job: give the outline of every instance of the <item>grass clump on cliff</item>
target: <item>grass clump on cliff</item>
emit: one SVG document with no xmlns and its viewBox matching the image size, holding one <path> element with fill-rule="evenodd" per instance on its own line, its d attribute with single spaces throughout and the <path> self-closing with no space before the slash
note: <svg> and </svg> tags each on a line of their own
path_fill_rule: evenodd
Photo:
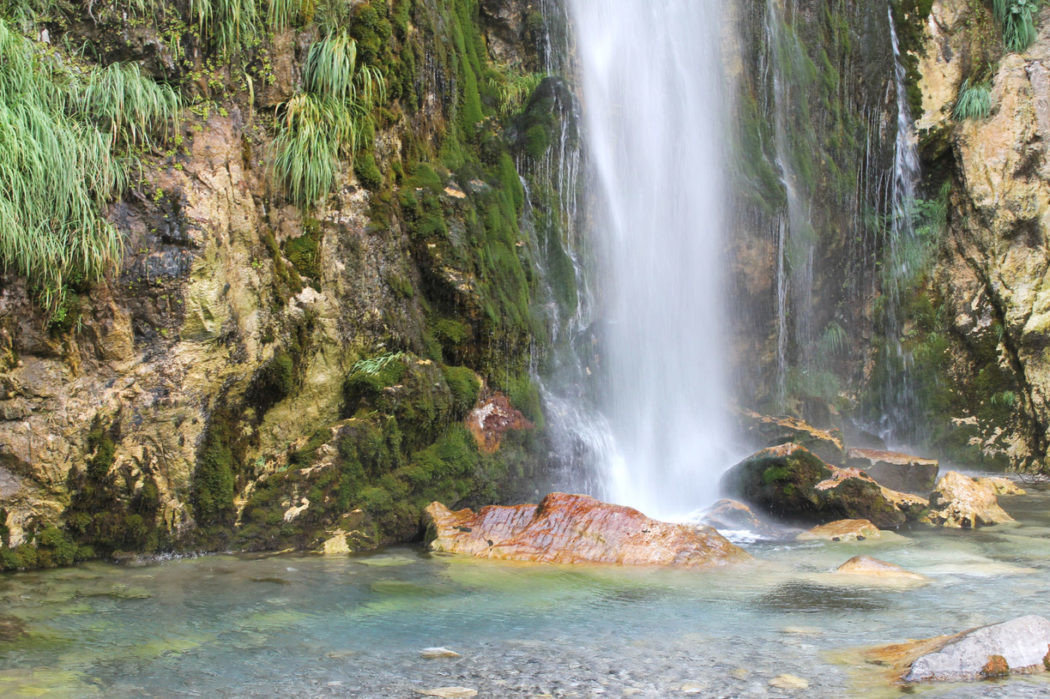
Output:
<svg viewBox="0 0 1050 699">
<path fill-rule="evenodd" d="M 1004 43 L 1009 51 L 1018 52 L 1026 50 L 1035 40 L 1037 35 L 1033 15 L 1040 7 L 1042 0 L 993 0 L 993 8 L 996 19 L 1001 25 Z"/>
<path fill-rule="evenodd" d="M 141 75 L 137 67 L 115 64 L 103 69 L 85 67 L 63 59 L 59 54 L 20 35 L 0 19 L 0 259 L 4 269 L 25 276 L 42 305 L 53 311 L 61 306 L 70 286 L 97 281 L 120 264 L 122 246 L 120 235 L 103 217 L 102 208 L 126 189 L 133 160 L 125 153 L 127 146 L 150 146 L 154 137 L 165 135 L 178 110 L 179 100 L 172 90 Z"/>
<path fill-rule="evenodd" d="M 991 114 L 991 99 L 989 87 L 983 84 L 971 85 L 969 80 L 965 80 L 962 85 L 953 112 L 953 117 L 959 121 L 971 119 L 985 119 Z"/>
<path fill-rule="evenodd" d="M 357 44 L 343 30 L 326 37 L 312 45 L 303 69 L 302 89 L 284 105 L 274 145 L 273 174 L 277 183 L 297 205 L 306 207 L 333 190 L 339 167 L 339 157 L 352 158 L 364 120 L 368 119 L 371 108 L 385 93 L 385 82 L 378 70 L 357 63 Z"/>
</svg>

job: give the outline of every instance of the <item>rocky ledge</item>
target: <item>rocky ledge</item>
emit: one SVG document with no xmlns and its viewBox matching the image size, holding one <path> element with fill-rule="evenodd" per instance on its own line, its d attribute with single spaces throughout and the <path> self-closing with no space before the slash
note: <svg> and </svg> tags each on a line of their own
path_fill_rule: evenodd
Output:
<svg viewBox="0 0 1050 699">
<path fill-rule="evenodd" d="M 715 567 L 748 559 L 749 555 L 709 527 L 668 523 L 654 520 L 631 508 L 603 503 L 589 496 L 551 493 L 539 505 L 489 506 L 477 512 L 467 509 L 454 512 L 436 501 L 423 512 L 430 551 L 465 555 L 477 558 L 563 564 L 609 564 L 629 566 L 666 566 L 688 568 Z"/>
</svg>

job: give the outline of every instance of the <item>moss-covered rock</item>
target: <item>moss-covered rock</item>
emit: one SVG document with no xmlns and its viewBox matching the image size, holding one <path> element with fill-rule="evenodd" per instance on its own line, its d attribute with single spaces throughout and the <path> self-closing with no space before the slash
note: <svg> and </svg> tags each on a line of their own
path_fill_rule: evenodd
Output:
<svg viewBox="0 0 1050 699">
<path fill-rule="evenodd" d="M 775 517 L 793 522 L 820 524 L 846 519 L 867 519 L 882 529 L 896 528 L 906 522 L 906 513 L 883 488 L 859 472 L 830 466 L 803 447 L 791 443 L 759 451 L 734 467 L 723 477 L 722 488 L 728 495 L 738 498 Z"/>
</svg>

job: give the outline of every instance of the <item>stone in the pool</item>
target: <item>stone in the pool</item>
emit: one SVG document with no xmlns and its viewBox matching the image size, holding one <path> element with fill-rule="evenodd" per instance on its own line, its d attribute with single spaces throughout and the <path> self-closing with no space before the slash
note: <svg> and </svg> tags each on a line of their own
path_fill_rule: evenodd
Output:
<svg viewBox="0 0 1050 699">
<path fill-rule="evenodd" d="M 836 572 L 843 574 L 916 582 L 923 582 L 929 580 L 924 576 L 907 570 L 900 566 L 868 556 L 860 555 L 852 558 L 840 566 Z"/>
<path fill-rule="evenodd" d="M 633 508 L 603 503 L 589 496 L 551 493 L 539 505 L 487 506 L 476 513 L 468 509 L 453 512 L 440 503 L 432 503 L 423 514 L 431 551 L 467 555 L 480 558 L 563 564 L 610 564 L 632 566 L 714 567 L 749 559 L 749 555 L 709 527 L 661 522 L 649 518 Z"/>
<path fill-rule="evenodd" d="M 703 693 L 707 689 L 706 685 L 696 682 L 685 682 L 679 687 L 679 691 L 684 694 L 694 695 Z"/>
<path fill-rule="evenodd" d="M 796 417 L 777 417 L 760 414 L 752 411 L 745 410 L 740 412 L 740 418 L 747 435 L 756 447 L 771 447 L 787 443 L 793 443 L 805 447 L 823 460 L 836 465 L 843 465 L 845 455 L 842 434 L 837 430 L 821 430 Z"/>
<path fill-rule="evenodd" d="M 700 521 L 704 524 L 712 527 L 719 531 L 747 531 L 762 537 L 772 539 L 790 538 L 795 530 L 769 523 L 754 513 L 750 507 L 744 503 L 730 499 L 722 499 L 715 503 L 702 517 Z"/>
<path fill-rule="evenodd" d="M 924 458 L 902 453 L 882 450 L 851 448 L 846 451 L 846 466 L 859 468 L 881 485 L 897 491 L 923 495 L 929 494 L 934 489 L 940 465 L 937 460 Z"/>
<path fill-rule="evenodd" d="M 1009 673 L 1027 674 L 1046 670 L 1044 660 L 1050 646 L 1050 620 L 1040 616 L 1031 615 L 963 632 L 959 634 L 875 649 L 871 654 L 896 663 L 903 668 L 902 679 L 906 682 L 941 681 L 970 681 L 980 679 L 990 670 L 1002 671 L 1003 661 Z M 1002 663 L 995 657 L 1001 655 Z"/>
<path fill-rule="evenodd" d="M 835 467 L 825 462 L 807 449 L 793 442 L 761 450 L 730 469 L 721 480 L 722 489 L 729 496 L 738 498 L 775 517 L 788 521 L 821 524 L 843 519 L 867 519 L 881 529 L 893 529 L 918 516 L 928 503 L 917 496 L 897 492 L 880 485 L 858 469 Z"/>
<path fill-rule="evenodd" d="M 789 674 L 782 674 L 770 680 L 769 685 L 776 688 L 786 690 L 795 690 L 799 691 L 808 689 L 809 685 L 808 681 L 800 677 Z"/>
<path fill-rule="evenodd" d="M 1015 521 L 999 506 L 995 488 L 992 484 L 984 483 L 963 474 L 950 470 L 940 478 L 930 500 L 930 508 L 923 521 L 938 526 L 949 528 L 973 528 Z"/>
<path fill-rule="evenodd" d="M 881 534 L 879 529 L 867 519 L 849 519 L 847 520 L 840 520 L 815 527 L 799 534 L 796 538 L 801 541 L 820 540 L 841 542 L 874 539 L 879 538 Z"/>
<path fill-rule="evenodd" d="M 417 690 L 417 693 L 426 696 L 438 697 L 442 699 L 466 699 L 477 696 L 478 691 L 472 688 L 460 687 L 439 687 L 429 689 Z"/>
<path fill-rule="evenodd" d="M 462 657 L 460 654 L 450 649 L 443 647 L 429 647 L 420 651 L 420 656 L 425 659 L 458 658 Z"/>
</svg>

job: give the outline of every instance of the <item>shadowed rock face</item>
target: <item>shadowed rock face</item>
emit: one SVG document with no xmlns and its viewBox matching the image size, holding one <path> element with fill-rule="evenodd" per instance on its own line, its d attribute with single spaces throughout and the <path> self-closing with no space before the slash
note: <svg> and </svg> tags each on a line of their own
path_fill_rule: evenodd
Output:
<svg viewBox="0 0 1050 699">
<path fill-rule="evenodd" d="M 774 417 L 745 410 L 740 412 L 740 418 L 748 437 L 760 447 L 772 447 L 787 443 L 793 443 L 804 447 L 824 461 L 837 465 L 843 464 L 845 454 L 842 436 L 838 430 L 821 430 L 796 417 Z"/>
<path fill-rule="evenodd" d="M 938 460 L 922 458 L 906 454 L 882 450 L 851 448 L 846 451 L 846 465 L 861 469 L 881 485 L 902 492 L 926 495 L 933 490 L 938 475 L 939 465 Z"/>
<path fill-rule="evenodd" d="M 468 509 L 453 512 L 440 503 L 434 502 L 425 510 L 424 518 L 432 551 L 467 555 L 480 558 L 566 564 L 588 563 L 639 566 L 710 567 L 748 559 L 747 554 L 710 528 L 661 522 L 650 518 L 631 508 L 603 503 L 589 496 L 551 493 L 539 505 L 495 506 L 485 507 L 476 513 Z"/>
</svg>

